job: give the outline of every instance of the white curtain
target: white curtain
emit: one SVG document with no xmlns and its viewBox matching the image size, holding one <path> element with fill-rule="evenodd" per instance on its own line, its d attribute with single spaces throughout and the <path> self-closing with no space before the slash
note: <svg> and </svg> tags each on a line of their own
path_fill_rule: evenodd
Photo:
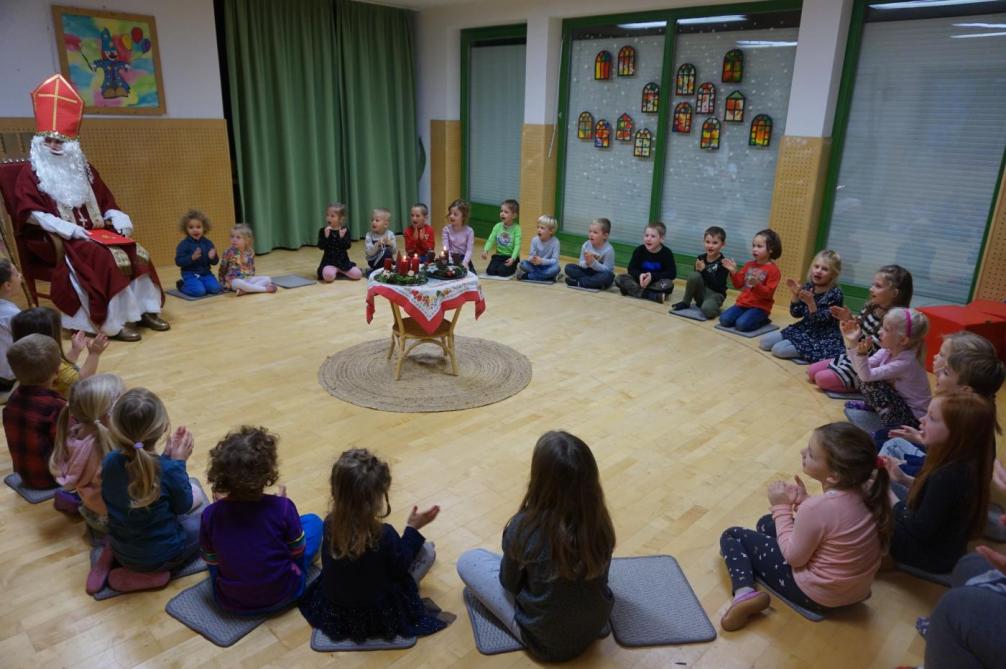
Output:
<svg viewBox="0 0 1006 669">
<path fill-rule="evenodd" d="M 520 164 L 521 140 L 524 112 L 525 60 L 526 48 L 524 44 L 509 45 L 473 46 L 470 53 L 469 124 L 469 198 L 475 202 L 496 205 L 509 198 L 520 199 Z"/>
</svg>

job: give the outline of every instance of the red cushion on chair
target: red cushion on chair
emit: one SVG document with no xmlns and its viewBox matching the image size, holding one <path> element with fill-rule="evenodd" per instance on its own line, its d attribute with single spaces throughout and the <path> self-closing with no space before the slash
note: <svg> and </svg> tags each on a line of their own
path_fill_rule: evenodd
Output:
<svg viewBox="0 0 1006 669">
<path fill-rule="evenodd" d="M 28 162 L 24 160 L 0 162 L 0 194 L 15 231 L 15 243 L 21 265 L 20 269 L 33 295 L 35 294 L 35 281 L 50 282 L 56 261 L 56 251 L 47 234 L 36 226 L 26 226 L 22 233 L 17 233 L 19 226 L 15 220 L 16 212 L 14 206 L 14 192 L 17 179 L 22 169 Z"/>
</svg>

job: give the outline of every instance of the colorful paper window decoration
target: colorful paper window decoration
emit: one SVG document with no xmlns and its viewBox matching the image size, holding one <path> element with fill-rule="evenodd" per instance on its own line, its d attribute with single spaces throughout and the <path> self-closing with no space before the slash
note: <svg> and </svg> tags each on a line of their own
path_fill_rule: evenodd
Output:
<svg viewBox="0 0 1006 669">
<path fill-rule="evenodd" d="M 675 91 L 677 95 L 691 96 L 695 94 L 696 70 L 695 66 L 689 63 L 685 63 L 678 68 L 675 81 Z"/>
<path fill-rule="evenodd" d="M 636 132 L 634 141 L 633 156 L 641 158 L 650 158 L 652 154 L 652 133 L 647 129 L 642 129 Z"/>
<path fill-rule="evenodd" d="M 701 114 L 715 114 L 715 108 L 716 90 L 714 84 L 706 82 L 701 84 L 698 88 L 696 103 L 696 113 Z"/>
<path fill-rule="evenodd" d="M 611 73 L 612 57 L 611 53 L 603 49 L 602 51 L 598 52 L 595 58 L 594 80 L 609 80 Z"/>
<path fill-rule="evenodd" d="M 725 83 L 741 83 L 743 75 L 743 52 L 739 49 L 732 49 L 726 53 L 723 60 L 721 81 Z"/>
<path fill-rule="evenodd" d="M 707 119 L 703 122 L 700 141 L 700 149 L 707 150 L 715 150 L 719 149 L 721 126 L 720 122 L 717 118 L 713 117 Z"/>
<path fill-rule="evenodd" d="M 773 120 L 768 114 L 759 114 L 754 117 L 751 124 L 749 138 L 749 145 L 756 147 L 769 147 L 771 140 Z"/>
<path fill-rule="evenodd" d="M 689 134 L 691 130 L 693 114 L 692 105 L 688 102 L 679 102 L 674 109 L 672 132 Z"/>
<path fill-rule="evenodd" d="M 659 107 L 659 85 L 653 82 L 649 82 L 643 87 L 642 98 L 641 111 L 645 113 L 658 113 Z"/>
<path fill-rule="evenodd" d="M 635 75 L 636 63 L 635 64 L 636 54 L 636 50 L 631 46 L 624 46 L 619 50 L 618 59 L 618 76 L 622 77 L 626 77 Z"/>
<path fill-rule="evenodd" d="M 579 114 L 577 128 L 577 137 L 581 140 L 589 140 L 593 138 L 594 134 L 594 118 L 589 112 L 585 111 Z"/>
<path fill-rule="evenodd" d="M 594 130 L 594 146 L 597 148 L 607 148 L 610 146 L 611 126 L 607 120 L 603 119 L 597 121 Z"/>
<path fill-rule="evenodd" d="M 627 142 L 632 140 L 634 125 L 632 118 L 626 113 L 624 113 L 617 119 L 616 126 L 615 139 L 621 141 Z"/>
<path fill-rule="evenodd" d="M 724 121 L 742 123 L 744 120 L 744 115 L 746 99 L 744 95 L 739 91 L 734 91 L 729 94 L 725 100 L 725 104 Z"/>
</svg>

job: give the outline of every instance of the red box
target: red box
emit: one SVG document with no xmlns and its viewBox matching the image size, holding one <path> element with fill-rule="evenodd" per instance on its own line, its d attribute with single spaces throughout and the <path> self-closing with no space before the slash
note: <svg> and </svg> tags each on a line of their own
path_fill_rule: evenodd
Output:
<svg viewBox="0 0 1006 669">
<path fill-rule="evenodd" d="M 968 305 L 969 309 L 974 310 L 1006 320 L 1006 303 L 992 300 L 976 300 Z M 1003 339 L 997 342 L 993 342 L 996 346 L 999 353 L 999 358 L 1006 363 L 1006 328 L 1003 329 Z"/>
<path fill-rule="evenodd" d="M 1000 358 L 1006 355 L 1006 318 L 982 312 L 974 307 L 949 306 L 931 306 L 921 307 L 917 310 L 926 315 L 929 321 L 929 329 L 926 338 L 926 369 L 932 373 L 932 360 L 942 344 L 942 336 L 963 330 L 971 331 L 988 339 L 996 348 Z"/>
</svg>

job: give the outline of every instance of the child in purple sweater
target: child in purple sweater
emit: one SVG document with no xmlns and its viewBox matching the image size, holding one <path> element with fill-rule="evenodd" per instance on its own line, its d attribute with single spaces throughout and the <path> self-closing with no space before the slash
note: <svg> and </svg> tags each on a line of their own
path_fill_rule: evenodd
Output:
<svg viewBox="0 0 1006 669">
<path fill-rule="evenodd" d="M 313 561 L 321 542 L 322 520 L 315 514 L 300 516 L 294 503 L 285 497 L 285 488 L 280 486 L 280 495 L 263 494 L 264 489 L 275 484 L 279 476 L 277 465 L 277 437 L 264 429 L 244 426 L 239 431 L 228 434 L 210 453 L 211 464 L 207 473 L 215 501 L 203 511 L 200 532 L 200 544 L 203 556 L 209 566 L 215 600 L 223 609 L 246 614 L 277 611 L 295 602 L 305 590 L 308 565 Z"/>
</svg>

